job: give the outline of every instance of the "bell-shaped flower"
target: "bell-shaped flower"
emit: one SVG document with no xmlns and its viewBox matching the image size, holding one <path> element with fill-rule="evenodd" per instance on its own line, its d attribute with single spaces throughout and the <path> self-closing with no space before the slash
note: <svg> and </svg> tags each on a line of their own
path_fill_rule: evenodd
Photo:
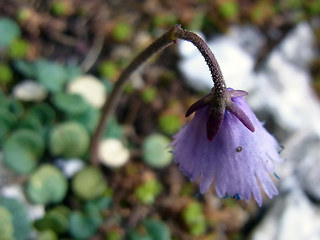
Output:
<svg viewBox="0 0 320 240">
<path fill-rule="evenodd" d="M 214 180 L 216 191 L 219 197 L 232 197 L 249 200 L 253 196 L 260 207 L 262 203 L 261 187 L 270 198 L 279 193 L 278 192 L 269 174 L 274 172 L 274 162 L 281 162 L 278 152 L 278 144 L 274 137 L 267 132 L 263 125 L 257 118 L 248 105 L 243 97 L 247 93 L 243 91 L 228 89 L 223 104 L 217 103 L 213 92 L 197 102 L 190 107 L 186 114 L 188 117 L 191 113 L 196 112 L 194 118 L 174 136 L 172 144 L 174 147 L 173 153 L 175 161 L 179 166 L 180 170 L 193 181 L 197 180 L 200 176 L 200 193 L 206 192 Z"/>
</svg>

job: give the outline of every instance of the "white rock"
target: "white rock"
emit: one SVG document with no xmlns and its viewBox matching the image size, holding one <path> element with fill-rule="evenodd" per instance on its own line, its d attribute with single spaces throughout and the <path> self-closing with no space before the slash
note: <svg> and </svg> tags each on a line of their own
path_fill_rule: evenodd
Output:
<svg viewBox="0 0 320 240">
<path fill-rule="evenodd" d="M 252 56 L 256 57 L 263 46 L 265 44 L 266 40 L 265 38 L 256 26 L 252 25 L 239 26 L 235 25 L 236 26 L 232 26 L 228 32 L 228 36 L 234 41 L 244 50 Z"/>
<path fill-rule="evenodd" d="M 88 103 L 97 108 L 101 108 L 105 101 L 107 96 L 105 87 L 104 86 L 97 78 L 91 75 L 85 75 L 78 77 L 71 82 L 69 84 L 67 87 L 67 91 L 70 93 L 78 94 L 82 96 Z"/>
<path fill-rule="evenodd" d="M 29 203 L 26 199 L 24 193 L 22 189 L 22 186 L 18 185 L 9 185 L 11 186 L 6 186 L 2 188 L 0 192 L 0 196 L 8 198 L 13 198 L 25 205 L 27 211 L 28 217 L 31 221 L 38 219 L 43 217 L 45 213 L 45 210 L 43 205 L 34 205 Z"/>
<path fill-rule="evenodd" d="M 315 56 L 314 45 L 313 47 L 314 41 L 314 37 L 313 32 L 310 25 L 306 22 L 302 22 L 292 31 L 280 45 L 280 50 L 284 56 L 287 60 L 293 63 L 297 66 L 305 68 Z"/>
<path fill-rule="evenodd" d="M 311 77 L 307 69 L 302 67 L 310 60 L 311 55 L 305 55 L 300 51 L 292 49 L 290 53 L 286 50 L 281 48 L 275 50 L 270 56 L 266 63 L 266 67 L 255 75 L 256 83 L 255 89 L 249 94 L 248 99 L 251 106 L 255 110 L 266 111 L 272 115 L 281 128 L 291 133 L 301 129 L 311 129 L 320 135 L 320 107 L 318 99 L 310 85 Z M 298 40 L 289 40 L 292 38 L 302 39 L 300 31 L 293 31 L 284 42 L 295 42 Z M 303 48 L 309 49 L 312 45 L 312 41 L 305 41 Z M 283 48 L 287 48 L 287 44 L 282 44 Z M 299 66 L 294 60 L 295 59 L 299 60 Z M 303 36 L 308 39 L 314 36 Z M 304 31 L 305 34 L 312 34 L 307 31 Z M 300 25 L 296 28 L 300 29 Z M 289 55 L 291 56 L 289 61 Z"/>
<path fill-rule="evenodd" d="M 316 207 L 309 201 L 301 190 L 297 189 L 294 191 L 290 192 L 283 198 L 278 200 L 272 208 L 267 214 L 267 215 L 254 231 L 251 238 L 253 240 L 270 240 L 274 239 L 281 240 L 300 240 L 304 239 L 309 240 L 320 240 L 320 215 L 319 208 Z"/>
<path fill-rule="evenodd" d="M 313 132 L 315 131 L 302 129 L 291 136 L 289 140 L 284 143 L 285 148 L 281 155 L 288 160 L 280 167 L 278 172 L 282 179 L 284 179 L 280 181 L 284 184 L 284 190 L 293 190 L 298 184 L 306 192 L 314 198 L 320 201 L 320 147 L 320 136 Z M 297 179 L 299 184 L 290 182 L 291 177 L 293 176 Z"/>
<path fill-rule="evenodd" d="M 242 89 L 248 91 L 253 87 L 254 82 L 250 75 L 253 69 L 254 62 L 252 57 L 240 47 L 239 43 L 235 41 L 232 37 L 227 35 L 228 36 L 220 36 L 207 43 L 215 55 L 219 64 L 228 87 L 231 87 L 235 89 Z M 179 53 L 183 58 L 179 64 L 179 68 L 185 77 L 187 84 L 196 90 L 201 91 L 209 91 L 213 86 L 213 84 L 209 70 L 202 56 L 190 42 L 181 42 L 179 45 Z"/>
<path fill-rule="evenodd" d="M 62 159 L 57 159 L 55 162 L 55 163 L 62 171 L 68 178 L 71 178 L 78 172 L 82 169 L 84 168 L 84 164 L 83 160 L 79 159 L 66 159 L 68 160 Z"/>
<path fill-rule="evenodd" d="M 99 148 L 99 157 L 101 162 L 105 165 L 109 167 L 116 168 L 123 166 L 129 159 L 129 150 L 123 146 L 123 145 L 120 140 L 109 138 L 110 139 L 105 139 L 100 143 Z"/>
<path fill-rule="evenodd" d="M 38 83 L 32 80 L 23 80 L 25 81 L 21 82 L 14 86 L 12 94 L 16 98 L 23 101 L 41 101 L 45 99 L 47 97 L 48 93 L 44 87 Z"/>
</svg>

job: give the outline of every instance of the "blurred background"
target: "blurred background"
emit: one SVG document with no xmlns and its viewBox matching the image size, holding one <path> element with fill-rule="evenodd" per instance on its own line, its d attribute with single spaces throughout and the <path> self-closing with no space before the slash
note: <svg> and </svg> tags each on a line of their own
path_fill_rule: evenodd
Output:
<svg viewBox="0 0 320 240">
<path fill-rule="evenodd" d="M 255 1 L 239 0 L 162 0 L 91 0 L 0 0 L 0 240 L 23 239 L 53 240 L 57 239 L 158 240 L 198 239 L 235 240 L 247 239 L 310 240 L 320 239 L 320 109 L 319 105 L 320 83 L 320 0 L 259 0 Z M 228 87 L 248 91 L 247 100 L 259 118 L 280 143 L 279 152 L 285 161 L 275 169 L 280 179 L 274 178 L 281 194 L 270 201 L 265 195 L 263 205 L 260 209 L 253 200 L 220 199 L 216 196 L 213 185 L 205 195 L 198 194 L 198 184 L 189 182 L 179 171 L 168 148 L 173 135 L 189 120 L 184 117 L 184 113 L 192 103 L 206 94 L 213 86 L 204 60 L 190 43 L 181 42 L 164 50 L 137 71 L 126 85 L 121 100 L 104 133 L 99 148 L 100 168 L 93 168 L 89 161 L 89 143 L 100 115 L 100 110 L 121 72 L 139 52 L 174 24 L 181 24 L 183 28 L 194 31 L 205 38 L 218 59 Z"/>
</svg>

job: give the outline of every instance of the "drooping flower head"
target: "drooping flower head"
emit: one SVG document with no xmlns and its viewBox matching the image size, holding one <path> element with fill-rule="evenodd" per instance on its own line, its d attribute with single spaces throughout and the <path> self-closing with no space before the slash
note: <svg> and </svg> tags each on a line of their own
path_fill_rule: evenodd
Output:
<svg viewBox="0 0 320 240">
<path fill-rule="evenodd" d="M 211 93 L 192 105 L 186 113 L 186 117 L 195 112 L 195 115 L 191 122 L 184 127 L 175 135 L 172 144 L 174 146 L 173 155 L 182 172 L 189 177 L 191 181 L 196 181 L 200 176 L 200 192 L 203 193 L 207 191 L 213 181 L 214 181 L 216 191 L 219 197 L 234 197 L 247 200 L 251 199 L 252 195 L 259 205 L 262 206 L 261 186 L 267 195 L 271 198 L 278 193 L 277 189 L 269 176 L 274 170 L 273 163 L 282 161 L 277 152 L 278 144 L 274 137 L 269 134 L 247 104 L 243 96 L 247 94 L 245 91 L 228 89 L 224 92 L 218 90 L 222 96 L 216 96 L 217 89 L 213 89 Z"/>
</svg>

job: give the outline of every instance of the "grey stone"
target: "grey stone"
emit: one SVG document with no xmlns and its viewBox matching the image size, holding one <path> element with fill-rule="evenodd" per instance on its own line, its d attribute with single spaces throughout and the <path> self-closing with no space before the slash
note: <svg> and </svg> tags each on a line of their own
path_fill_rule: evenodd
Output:
<svg viewBox="0 0 320 240">
<path fill-rule="evenodd" d="M 289 192 L 283 197 L 278 199 L 262 221 L 252 233 L 251 240 L 320 240 L 320 213 L 319 208 L 312 205 L 312 204 L 300 189 L 296 189 L 293 191 Z"/>
</svg>

